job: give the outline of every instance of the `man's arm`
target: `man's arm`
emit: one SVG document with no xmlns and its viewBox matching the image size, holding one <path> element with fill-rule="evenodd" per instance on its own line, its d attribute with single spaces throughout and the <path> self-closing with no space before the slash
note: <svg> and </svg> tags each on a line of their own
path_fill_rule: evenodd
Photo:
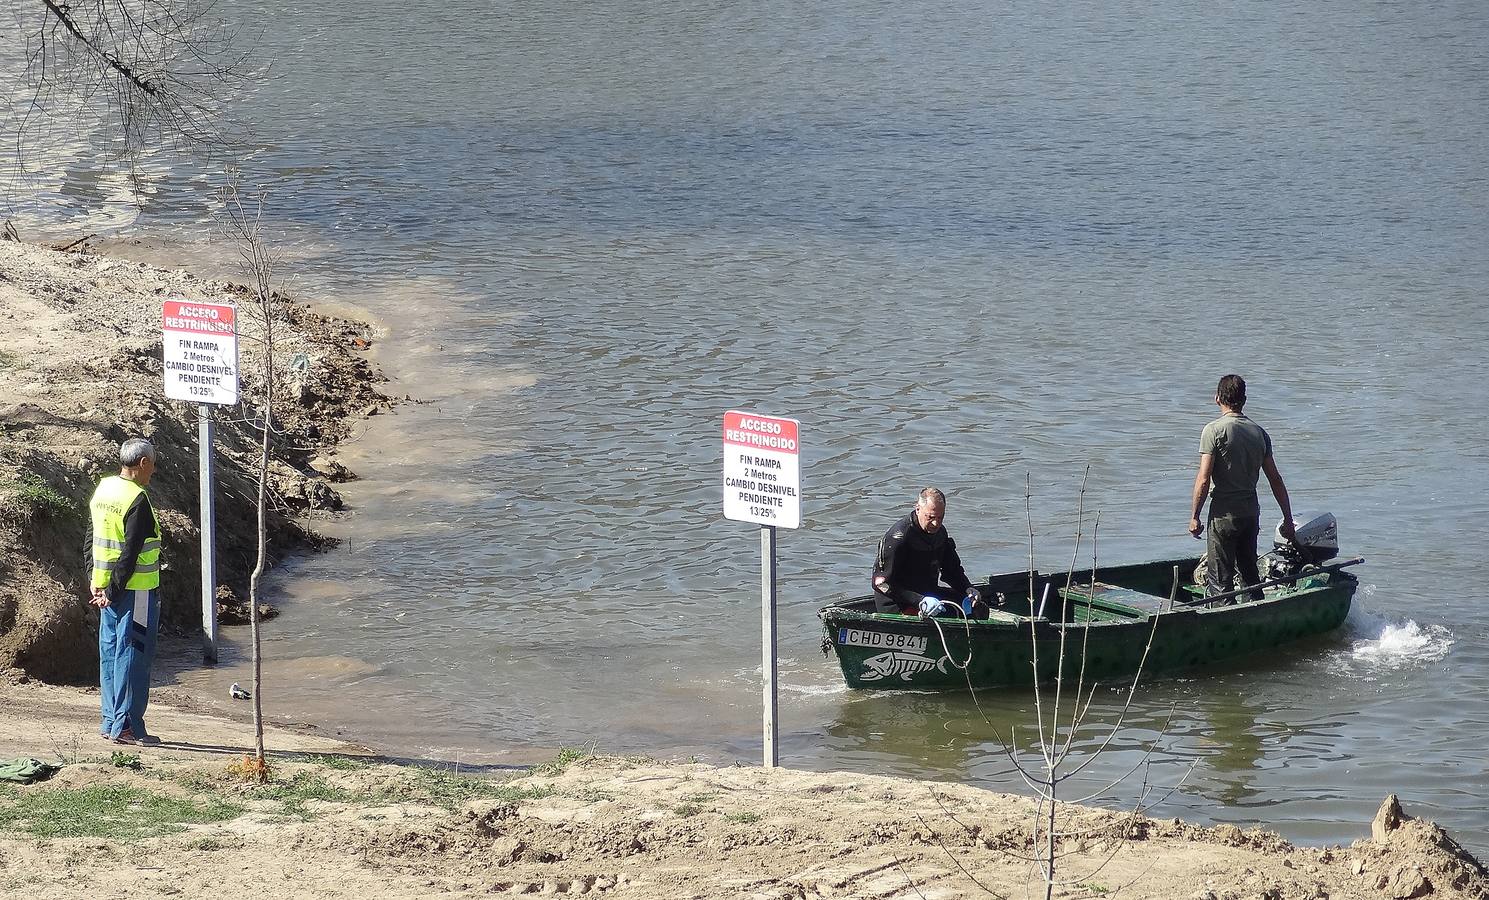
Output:
<svg viewBox="0 0 1489 900">
<path fill-rule="evenodd" d="M 109 606 L 109 601 L 103 589 L 92 585 L 94 561 L 94 539 L 91 509 L 88 518 L 88 524 L 85 530 L 83 546 L 85 581 L 90 593 L 89 604 L 96 606 L 101 609 Z"/>
<path fill-rule="evenodd" d="M 942 561 L 942 579 L 947 584 L 962 594 L 972 593 L 980 597 L 972 586 L 957 552 L 954 541 L 948 534 L 945 552 Z"/>
<path fill-rule="evenodd" d="M 889 595 L 896 562 L 900 548 L 906 540 L 908 529 L 902 522 L 894 524 L 880 540 L 872 581 L 873 588 L 877 593 Z"/>
<path fill-rule="evenodd" d="M 1295 531 L 1289 495 L 1282 477 L 1270 453 L 1263 460 L 1262 468 L 1268 480 L 1272 492 L 1282 512 L 1283 521 L 1279 528 L 1282 535 L 1290 541 L 1295 541 Z"/>
<path fill-rule="evenodd" d="M 122 553 L 111 573 L 110 581 L 105 591 L 105 597 L 111 601 L 122 594 L 135 569 L 146 540 L 150 535 L 153 522 L 146 495 L 142 492 L 135 499 L 124 517 L 125 537 Z"/>
<path fill-rule="evenodd" d="M 1198 538 L 1203 534 L 1204 526 L 1199 517 L 1208 495 L 1213 469 L 1213 456 L 1209 453 L 1202 453 L 1200 457 L 1200 463 L 1193 487 L 1191 509 L 1191 517 L 1188 530 L 1194 538 Z"/>
</svg>

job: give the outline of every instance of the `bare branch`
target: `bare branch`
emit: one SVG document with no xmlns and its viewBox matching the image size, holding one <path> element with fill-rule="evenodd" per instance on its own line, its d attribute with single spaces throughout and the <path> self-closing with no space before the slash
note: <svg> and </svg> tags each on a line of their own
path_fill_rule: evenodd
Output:
<svg viewBox="0 0 1489 900">
<path fill-rule="evenodd" d="M 115 53 L 97 43 L 82 31 L 71 14 L 71 6 L 60 6 L 51 0 L 43 0 L 45 7 L 64 27 L 106 67 L 115 71 L 128 83 L 152 97 L 159 97 L 160 89 L 123 63 Z M 105 23 L 112 38 L 113 27 L 111 20 L 104 19 Z M 121 6 L 121 10 L 128 19 L 128 14 Z"/>
<path fill-rule="evenodd" d="M 1025 501 L 1026 521 L 1029 538 L 1029 577 L 1030 587 L 1028 596 L 1030 605 L 1029 626 L 1030 626 L 1032 679 L 1034 690 L 1039 743 L 1042 752 L 1046 746 L 1044 726 L 1044 716 L 1039 678 L 1038 645 L 1035 610 L 1033 609 L 1034 589 L 1034 533 L 1031 508 L 1032 491 L 1030 474 L 1026 470 L 1026 484 Z M 1047 763 L 1051 761 L 1049 755 L 1045 753 Z"/>
<path fill-rule="evenodd" d="M 1062 762 L 1069 755 L 1075 735 L 1084 716 L 1081 702 L 1084 686 L 1091 629 L 1088 625 L 1082 632 L 1081 656 L 1070 727 L 1067 732 L 1065 744 L 1056 757 Z M 1088 608 L 1094 598 L 1097 568 L 1097 541 L 1101 511 L 1098 508 L 1093 525 L 1092 534 L 1092 554 L 1091 587 L 1087 597 Z M 1082 483 L 1081 494 L 1082 498 L 1081 507 L 1082 511 L 1085 485 L 1090 469 L 1088 464 Z M 1080 544 L 1078 533 L 1076 543 Z"/>
<path fill-rule="evenodd" d="M 892 858 L 897 868 L 905 879 L 907 884 L 922 900 L 926 900 L 925 896 L 919 889 L 905 868 L 898 856 L 894 855 Z"/>
<path fill-rule="evenodd" d="M 924 826 L 946 855 L 965 876 L 985 892 L 1002 900 L 1008 900 L 1006 896 L 998 893 L 984 884 L 965 867 L 957 856 L 946 846 L 939 833 L 927 823 L 919 813 L 915 813 L 917 820 Z"/>
<path fill-rule="evenodd" d="M 222 121 L 229 102 L 257 74 L 250 53 L 240 45 L 238 31 L 217 17 L 214 0 L 150 0 L 134 4 L 110 0 L 23 0 L 16 14 L 23 66 L 17 86 L 31 96 L 13 103 L 14 116 L 5 126 L 14 132 L 15 161 L 23 164 L 31 131 L 51 123 L 66 123 L 62 141 L 72 145 L 79 133 L 101 126 L 120 135 L 121 158 L 132 161 L 141 150 L 159 145 L 210 150 L 230 147 Z M 138 172 L 128 171 L 137 201 L 140 197 Z M 95 142 L 100 147 L 114 143 L 106 139 Z"/>
<path fill-rule="evenodd" d="M 1066 608 L 1071 592 L 1083 532 L 1084 498 L 1091 468 L 1087 464 L 1079 488 L 1076 532 L 1070 570 L 1067 576 L 1066 590 L 1060 601 L 1059 646 L 1050 738 L 1050 748 L 1045 752 L 1052 769 L 1063 757 L 1063 753 L 1054 747 L 1058 740 L 1059 717 L 1060 705 L 1063 698 L 1063 686 L 1068 633 L 1071 622 L 1067 621 Z M 1083 677 L 1086 660 L 1083 654 L 1080 669 Z M 1068 736 L 1064 749 L 1068 751 L 1070 740 Z M 1089 623 L 1082 633 L 1089 635 Z"/>
</svg>

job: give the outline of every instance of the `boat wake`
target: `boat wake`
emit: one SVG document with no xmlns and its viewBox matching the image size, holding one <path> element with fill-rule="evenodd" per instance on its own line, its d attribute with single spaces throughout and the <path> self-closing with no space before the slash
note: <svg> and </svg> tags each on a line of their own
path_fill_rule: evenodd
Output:
<svg viewBox="0 0 1489 900">
<path fill-rule="evenodd" d="M 786 657 L 778 660 L 778 669 L 777 689 L 781 695 L 793 695 L 807 698 L 845 694 L 850 692 L 849 687 L 841 681 L 821 683 L 812 683 L 794 680 L 798 677 L 806 678 L 811 675 L 802 675 L 794 658 Z M 751 668 L 735 670 L 732 682 L 748 681 L 758 683 L 762 677 L 759 665 Z"/>
<path fill-rule="evenodd" d="M 1368 662 L 1373 661 L 1389 663 L 1398 660 L 1404 662 L 1433 662 L 1444 658 L 1454 642 L 1450 632 L 1444 626 L 1434 625 L 1422 626 L 1412 620 L 1399 624 L 1385 624 L 1376 638 L 1356 641 L 1351 654 L 1354 659 Z"/>
<path fill-rule="evenodd" d="M 840 683 L 816 684 L 816 685 L 781 683 L 778 687 L 782 693 L 789 693 L 807 697 L 828 696 L 848 693 L 849 689 L 846 684 Z"/>
<path fill-rule="evenodd" d="M 1454 642 L 1453 633 L 1444 626 L 1433 624 L 1423 625 L 1411 619 L 1395 620 L 1357 608 L 1346 619 L 1346 635 L 1352 639 L 1350 649 L 1341 655 L 1351 668 L 1361 668 L 1369 672 L 1416 667 L 1436 662 L 1446 657 Z"/>
</svg>

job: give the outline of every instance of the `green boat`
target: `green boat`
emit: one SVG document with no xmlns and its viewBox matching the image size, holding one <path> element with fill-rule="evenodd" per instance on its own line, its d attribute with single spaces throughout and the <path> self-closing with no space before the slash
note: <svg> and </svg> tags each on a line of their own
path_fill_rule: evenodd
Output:
<svg viewBox="0 0 1489 900">
<path fill-rule="evenodd" d="M 1146 675 L 1188 670 L 1270 649 L 1337 628 L 1347 617 L 1359 580 L 1343 569 L 1364 562 L 1358 558 L 1323 564 L 1305 563 L 1279 577 L 1264 576 L 1262 600 L 1252 600 L 1242 590 L 1207 598 L 1191 576 L 1200 560 L 1188 558 L 1106 568 L 1049 574 L 1025 571 L 994 575 L 978 586 L 986 599 L 995 600 L 987 619 L 933 618 L 878 612 L 872 595 L 824 607 L 818 612 L 825 629 L 823 649 L 835 651 L 848 687 L 858 689 L 948 690 L 1022 685 L 1055 680 L 1064 640 L 1065 673 L 1074 678 L 1085 654 L 1085 681 L 1130 678 L 1140 669 Z"/>
</svg>

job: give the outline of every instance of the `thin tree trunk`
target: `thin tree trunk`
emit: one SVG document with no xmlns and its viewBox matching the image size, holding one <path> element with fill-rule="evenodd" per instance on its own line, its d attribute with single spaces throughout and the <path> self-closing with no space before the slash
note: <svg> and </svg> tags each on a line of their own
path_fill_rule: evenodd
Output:
<svg viewBox="0 0 1489 900">
<path fill-rule="evenodd" d="M 1057 813 L 1054 788 L 1056 773 L 1052 768 L 1050 772 L 1051 784 L 1048 818 L 1046 825 L 1046 844 L 1045 859 L 1047 867 L 1046 871 L 1045 896 L 1046 900 L 1052 900 L 1056 879 L 1056 840 L 1055 833 Z"/>
<path fill-rule="evenodd" d="M 272 410 L 275 392 L 274 330 L 270 276 L 272 264 L 259 238 L 255 226 L 253 247 L 258 280 L 258 301 L 263 323 L 263 403 L 262 434 L 257 503 L 257 559 L 250 585 L 250 617 L 252 636 L 253 691 L 255 738 L 255 751 L 261 777 L 267 777 L 263 734 L 261 633 L 259 611 L 259 585 L 267 564 L 266 496 L 273 425 Z"/>
<path fill-rule="evenodd" d="M 259 195 L 251 218 L 243 207 L 235 178 L 223 190 L 230 233 L 238 240 L 245 267 L 254 277 L 254 313 L 261 324 L 262 382 L 262 432 L 258 464 L 257 507 L 257 552 L 256 563 L 250 579 L 249 596 L 252 651 L 252 691 L 255 740 L 254 751 L 256 776 L 262 781 L 269 777 L 264 744 L 261 635 L 259 608 L 262 578 L 267 568 L 267 494 L 274 424 L 273 415 L 276 381 L 274 353 L 273 278 L 276 256 L 264 245 L 260 231 L 264 195 Z"/>
<path fill-rule="evenodd" d="M 254 708 L 255 758 L 261 775 L 267 772 L 265 756 L 262 708 L 262 673 L 259 604 L 259 584 L 266 567 L 266 496 L 272 416 L 269 402 L 266 396 L 263 436 L 261 446 L 257 500 L 257 560 L 251 578 L 249 595 L 252 651 L 252 692 Z"/>
</svg>

